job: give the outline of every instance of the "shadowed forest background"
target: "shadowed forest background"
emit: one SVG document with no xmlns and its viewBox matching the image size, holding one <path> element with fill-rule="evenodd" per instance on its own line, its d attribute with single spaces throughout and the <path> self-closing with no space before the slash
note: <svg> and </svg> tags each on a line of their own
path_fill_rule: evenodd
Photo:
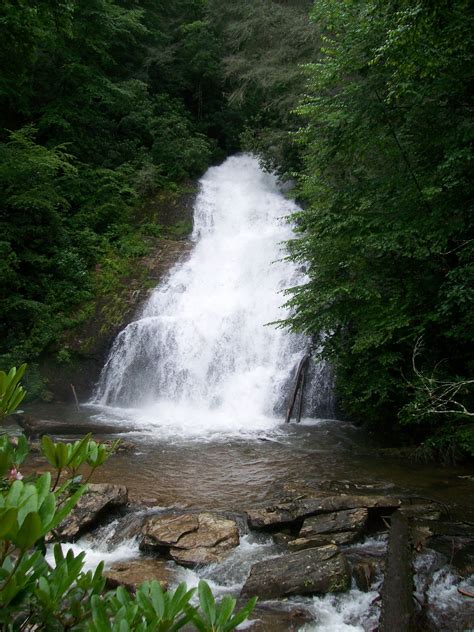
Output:
<svg viewBox="0 0 474 632">
<path fill-rule="evenodd" d="M 287 252 L 307 270 L 308 283 L 282 296 L 294 309 L 287 326 L 325 340 L 324 354 L 334 365 L 340 416 L 371 425 L 377 432 L 420 446 L 419 455 L 449 460 L 474 454 L 473 355 L 472 351 L 474 266 L 472 166 L 473 158 L 474 6 L 467 0 L 292 0 L 160 0 L 5 0 L 0 8 L 0 322 L 0 366 L 5 369 L 25 361 L 39 367 L 43 358 L 53 356 L 60 367 L 76 360 L 66 341 L 93 315 L 96 301 L 113 301 L 124 278 L 134 274 L 136 263 L 165 232 L 149 201 L 164 193 L 178 194 L 211 165 L 238 151 L 256 152 L 268 168 L 297 183 L 292 191 L 304 209 L 292 218 L 298 231 Z M 48 390 L 40 371 L 30 371 L 28 391 L 37 398 Z M 184 219 L 173 228 L 178 236 L 189 230 Z"/>
</svg>

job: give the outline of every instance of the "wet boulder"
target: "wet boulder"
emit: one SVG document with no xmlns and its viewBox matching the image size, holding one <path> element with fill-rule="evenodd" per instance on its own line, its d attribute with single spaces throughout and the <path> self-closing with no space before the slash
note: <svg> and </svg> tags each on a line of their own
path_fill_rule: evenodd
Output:
<svg viewBox="0 0 474 632">
<path fill-rule="evenodd" d="M 308 608 L 289 603 L 288 601 L 280 602 L 272 601 L 270 602 L 258 602 L 252 613 L 248 622 L 246 628 L 252 632 L 297 632 L 303 629 L 305 625 L 314 622 L 314 614 Z"/>
<path fill-rule="evenodd" d="M 62 421 L 54 419 L 48 419 L 38 418 L 28 414 L 18 413 L 12 416 L 12 420 L 20 426 L 27 437 L 32 440 L 41 438 L 45 434 L 55 436 L 59 436 L 84 435 L 88 433 L 95 435 L 115 434 L 118 428 L 114 425 L 104 423 L 96 424 L 92 422 L 77 424 L 67 421 Z M 130 442 L 126 441 L 119 447 L 119 451 L 135 448 Z M 125 432 L 133 430 L 133 428 L 122 426 L 120 431 Z M 104 443 L 112 443 L 110 440 Z"/>
<path fill-rule="evenodd" d="M 79 500 L 72 512 L 67 517 L 54 531 L 56 537 L 63 541 L 74 539 L 81 533 L 88 530 L 104 518 L 106 518 L 110 512 L 126 505 L 128 501 L 128 491 L 126 487 L 121 485 L 103 484 L 89 484 L 88 489 Z"/>
<path fill-rule="evenodd" d="M 437 521 L 441 520 L 443 513 L 441 506 L 434 502 L 425 502 L 421 503 L 411 503 L 405 504 L 399 509 L 403 514 L 413 522 L 424 522 Z"/>
<path fill-rule="evenodd" d="M 383 574 L 385 566 L 385 548 L 365 546 L 360 548 L 355 547 L 348 549 L 344 552 L 351 568 L 352 575 L 359 590 L 366 592 L 373 589 L 374 584 Z"/>
<path fill-rule="evenodd" d="M 437 536 L 429 540 L 429 547 L 435 551 L 442 554 L 445 558 L 456 570 L 462 576 L 471 576 L 474 572 L 474 538 L 447 536 Z"/>
<path fill-rule="evenodd" d="M 372 559 L 368 559 L 359 562 L 352 566 L 352 575 L 359 590 L 366 592 L 370 591 L 373 584 L 376 579 L 378 568 Z"/>
<path fill-rule="evenodd" d="M 192 566 L 217 562 L 226 557 L 239 543 L 239 534 L 236 522 L 210 513 L 189 514 L 183 514 L 151 517 L 147 520 L 142 529 L 143 537 L 140 544 L 141 550 L 165 550 L 174 561 L 185 566 Z"/>
<path fill-rule="evenodd" d="M 306 537 L 298 537 L 288 542 L 288 549 L 292 551 L 296 551 L 333 544 L 339 546 L 353 543 L 358 537 L 358 533 L 349 531 L 349 532 L 318 534 Z"/>
<path fill-rule="evenodd" d="M 363 508 L 373 511 L 378 510 L 393 511 L 402 505 L 400 499 L 388 496 L 370 495 L 365 496 L 344 494 L 334 495 L 321 494 L 319 497 L 307 498 L 281 503 L 268 507 L 252 509 L 248 509 L 246 513 L 249 526 L 254 529 L 274 529 L 284 525 L 296 524 L 311 516 L 334 512 L 340 512 L 345 510 Z"/>
<path fill-rule="evenodd" d="M 286 547 L 288 547 L 290 542 L 291 542 L 297 539 L 296 536 L 283 532 L 277 532 L 272 534 L 273 541 L 278 545 Z"/>
<path fill-rule="evenodd" d="M 350 587 L 351 579 L 350 569 L 347 561 L 334 544 L 321 547 L 308 549 L 260 562 L 253 565 L 249 576 L 242 590 L 242 595 L 248 597 L 256 595 L 263 599 L 269 599 L 285 597 L 293 595 L 305 595 L 320 594 L 345 591 Z"/>
<path fill-rule="evenodd" d="M 368 518 L 368 509 L 363 507 L 354 509 L 340 511 L 316 515 L 305 520 L 299 534 L 300 537 L 308 537 L 319 534 L 347 532 L 352 531 L 358 533 L 362 532 L 366 526 Z"/>
<path fill-rule="evenodd" d="M 123 586 L 132 592 L 135 592 L 138 585 L 145 581 L 157 580 L 163 589 L 167 590 L 170 578 L 170 572 L 166 565 L 166 560 L 141 558 L 117 562 L 103 572 L 103 574 L 106 579 L 106 583 L 109 588 L 114 588 L 118 586 Z"/>
<path fill-rule="evenodd" d="M 368 518 L 368 508 L 353 509 L 316 515 L 305 519 L 302 527 L 297 538 L 288 542 L 288 547 L 292 550 L 299 550 L 332 543 L 340 545 L 353 543 L 362 534 L 367 524 Z"/>
</svg>

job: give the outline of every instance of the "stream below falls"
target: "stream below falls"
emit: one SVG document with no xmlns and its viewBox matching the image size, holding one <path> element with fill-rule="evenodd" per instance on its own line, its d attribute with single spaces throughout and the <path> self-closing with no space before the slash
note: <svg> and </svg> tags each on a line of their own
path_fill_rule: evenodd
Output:
<svg viewBox="0 0 474 632">
<path fill-rule="evenodd" d="M 130 510 L 69 545 L 76 551 L 85 550 L 91 568 L 103 559 L 107 566 L 142 556 L 136 536 L 129 537 L 128 524 L 136 513 L 154 514 L 174 509 L 213 511 L 239 516 L 248 508 L 271 505 L 309 488 L 361 494 L 374 493 L 434 500 L 449 508 L 451 519 L 474 523 L 474 478 L 470 468 L 429 466 L 391 455 L 378 447 L 371 437 L 351 424 L 335 420 L 306 419 L 299 425 L 276 424 L 272 430 L 262 431 L 250 437 L 216 436 L 169 439 L 125 425 L 128 411 L 99 410 L 92 406 L 83 406 L 80 411 L 68 406 L 46 404 L 29 407 L 28 412 L 36 418 L 52 420 L 59 424 L 55 437 L 70 440 L 91 431 L 102 440 L 121 438 L 128 448 L 119 452 L 96 473 L 94 482 L 122 483 L 129 488 Z M 318 597 L 294 597 L 285 600 L 262 602 L 256 610 L 254 630 L 273 631 L 297 630 L 327 632 L 376 630 L 380 605 L 377 594 L 383 577 L 379 577 L 367 593 L 354 587 L 348 593 Z M 429 630 L 452 631 L 468 630 L 474 619 L 474 601 L 459 594 L 458 587 L 474 590 L 474 575 L 461 576 L 446 555 L 427 548 L 415 557 L 415 579 L 419 597 L 427 602 L 429 614 Z M 241 534 L 240 544 L 224 562 L 190 570 L 168 561 L 167 566 L 176 585 L 180 580 L 195 586 L 200 578 L 205 578 L 216 593 L 238 595 L 253 563 L 283 554 L 283 549 L 274 543 L 271 535 L 248 532 L 242 519 L 239 523 Z M 347 548 L 351 551 L 385 554 L 387 536 L 382 530 Z M 39 468 L 39 457 L 32 466 Z"/>
</svg>

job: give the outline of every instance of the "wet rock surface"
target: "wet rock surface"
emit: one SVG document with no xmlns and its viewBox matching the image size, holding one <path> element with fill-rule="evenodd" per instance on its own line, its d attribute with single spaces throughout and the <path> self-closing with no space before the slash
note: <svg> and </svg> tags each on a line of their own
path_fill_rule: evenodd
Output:
<svg viewBox="0 0 474 632">
<path fill-rule="evenodd" d="M 474 573 L 474 531 L 471 538 L 461 537 L 438 536 L 429 540 L 429 548 L 441 554 L 445 557 L 445 561 L 450 563 L 460 575 L 466 577 Z"/>
<path fill-rule="evenodd" d="M 334 512 L 326 514 L 318 515 L 305 519 L 299 534 L 300 537 L 310 537 L 314 535 L 333 533 L 348 532 L 352 531 L 358 533 L 362 532 L 367 524 L 368 518 L 368 510 L 364 508 Z"/>
<path fill-rule="evenodd" d="M 341 494 L 337 495 L 322 494 L 318 497 L 299 499 L 299 500 L 281 503 L 268 507 L 245 510 L 250 528 L 257 529 L 269 529 L 284 525 L 290 525 L 315 515 L 352 509 L 365 508 L 370 510 L 383 509 L 390 513 L 401 506 L 401 499 L 387 496 L 365 496 Z"/>
<path fill-rule="evenodd" d="M 237 522 L 206 512 L 197 514 L 183 514 L 152 517 L 147 520 L 142 529 L 142 539 L 140 545 L 141 550 L 166 550 L 172 559 L 178 563 L 187 566 L 191 566 L 214 563 L 223 559 L 240 543 Z"/>
<path fill-rule="evenodd" d="M 106 517 L 110 510 L 114 510 L 119 508 L 125 506 L 128 501 L 128 492 L 126 487 L 121 485 L 103 484 L 88 484 L 88 490 L 79 500 L 76 506 L 71 513 L 55 530 L 56 536 L 61 540 L 73 540 L 81 533 L 91 528 L 101 519 Z"/>
<path fill-rule="evenodd" d="M 117 429 L 115 425 L 105 424 L 83 423 L 79 426 L 73 423 L 59 420 L 39 418 L 29 414 L 18 413 L 12 416 L 12 420 L 20 427 L 27 437 L 31 440 L 30 445 L 32 452 L 40 452 L 40 442 L 36 441 L 46 434 L 54 436 L 66 436 L 68 440 L 72 440 L 72 436 L 91 433 L 95 436 L 100 436 L 115 433 Z M 117 451 L 121 452 L 135 449 L 135 445 L 129 441 L 121 441 Z M 133 427 L 122 426 L 122 432 L 128 432 L 133 430 Z M 112 441 L 104 441 L 104 443 L 112 444 Z"/>
<path fill-rule="evenodd" d="M 254 632 L 297 632 L 301 630 L 304 625 L 312 621 L 312 616 L 308 610 L 297 606 L 283 608 L 274 602 L 266 603 L 258 602 L 248 622 L 248 629 Z"/>
<path fill-rule="evenodd" d="M 343 592 L 349 588 L 351 579 L 350 570 L 347 560 L 340 552 L 337 546 L 327 544 L 327 546 L 310 549 L 263 561 L 253 565 L 249 576 L 242 590 L 242 595 L 246 597 L 257 595 L 261 598 L 266 599 L 279 598 L 294 595 L 303 595 L 322 594 L 330 592 Z"/>
<path fill-rule="evenodd" d="M 379 569 L 378 565 L 371 559 L 364 559 L 351 566 L 352 575 L 359 590 L 366 592 L 370 591 L 377 576 L 377 573 Z"/>
<path fill-rule="evenodd" d="M 305 537 L 300 537 L 290 540 L 287 545 L 290 551 L 294 551 L 303 550 L 309 548 L 324 546 L 329 544 L 342 545 L 350 544 L 357 540 L 359 536 L 358 532 L 349 531 L 345 532 L 321 534 L 317 534 Z"/>
<path fill-rule="evenodd" d="M 344 545 L 352 543 L 361 536 L 368 521 L 368 509 L 364 508 L 346 510 L 316 515 L 305 519 L 297 538 L 288 541 L 288 548 L 295 551 L 307 548 L 322 546 L 328 544 L 333 544 Z"/>
<path fill-rule="evenodd" d="M 171 573 L 166 564 L 166 560 L 139 558 L 116 563 L 104 571 L 104 575 L 106 579 L 107 586 L 111 588 L 123 586 L 134 593 L 138 585 L 145 581 L 157 580 L 163 589 L 167 590 L 171 577 Z"/>
</svg>

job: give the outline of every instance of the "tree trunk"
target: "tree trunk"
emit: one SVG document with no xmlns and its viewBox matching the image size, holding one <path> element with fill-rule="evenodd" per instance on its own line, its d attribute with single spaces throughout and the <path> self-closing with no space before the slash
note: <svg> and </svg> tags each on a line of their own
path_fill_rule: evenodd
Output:
<svg viewBox="0 0 474 632">
<path fill-rule="evenodd" d="M 381 593 L 382 603 L 381 618 L 379 632 L 413 632 L 415 628 L 414 619 L 413 592 L 414 588 L 413 584 L 411 547 L 408 520 L 397 510 L 392 516 L 391 521 L 384 580 Z"/>
</svg>

